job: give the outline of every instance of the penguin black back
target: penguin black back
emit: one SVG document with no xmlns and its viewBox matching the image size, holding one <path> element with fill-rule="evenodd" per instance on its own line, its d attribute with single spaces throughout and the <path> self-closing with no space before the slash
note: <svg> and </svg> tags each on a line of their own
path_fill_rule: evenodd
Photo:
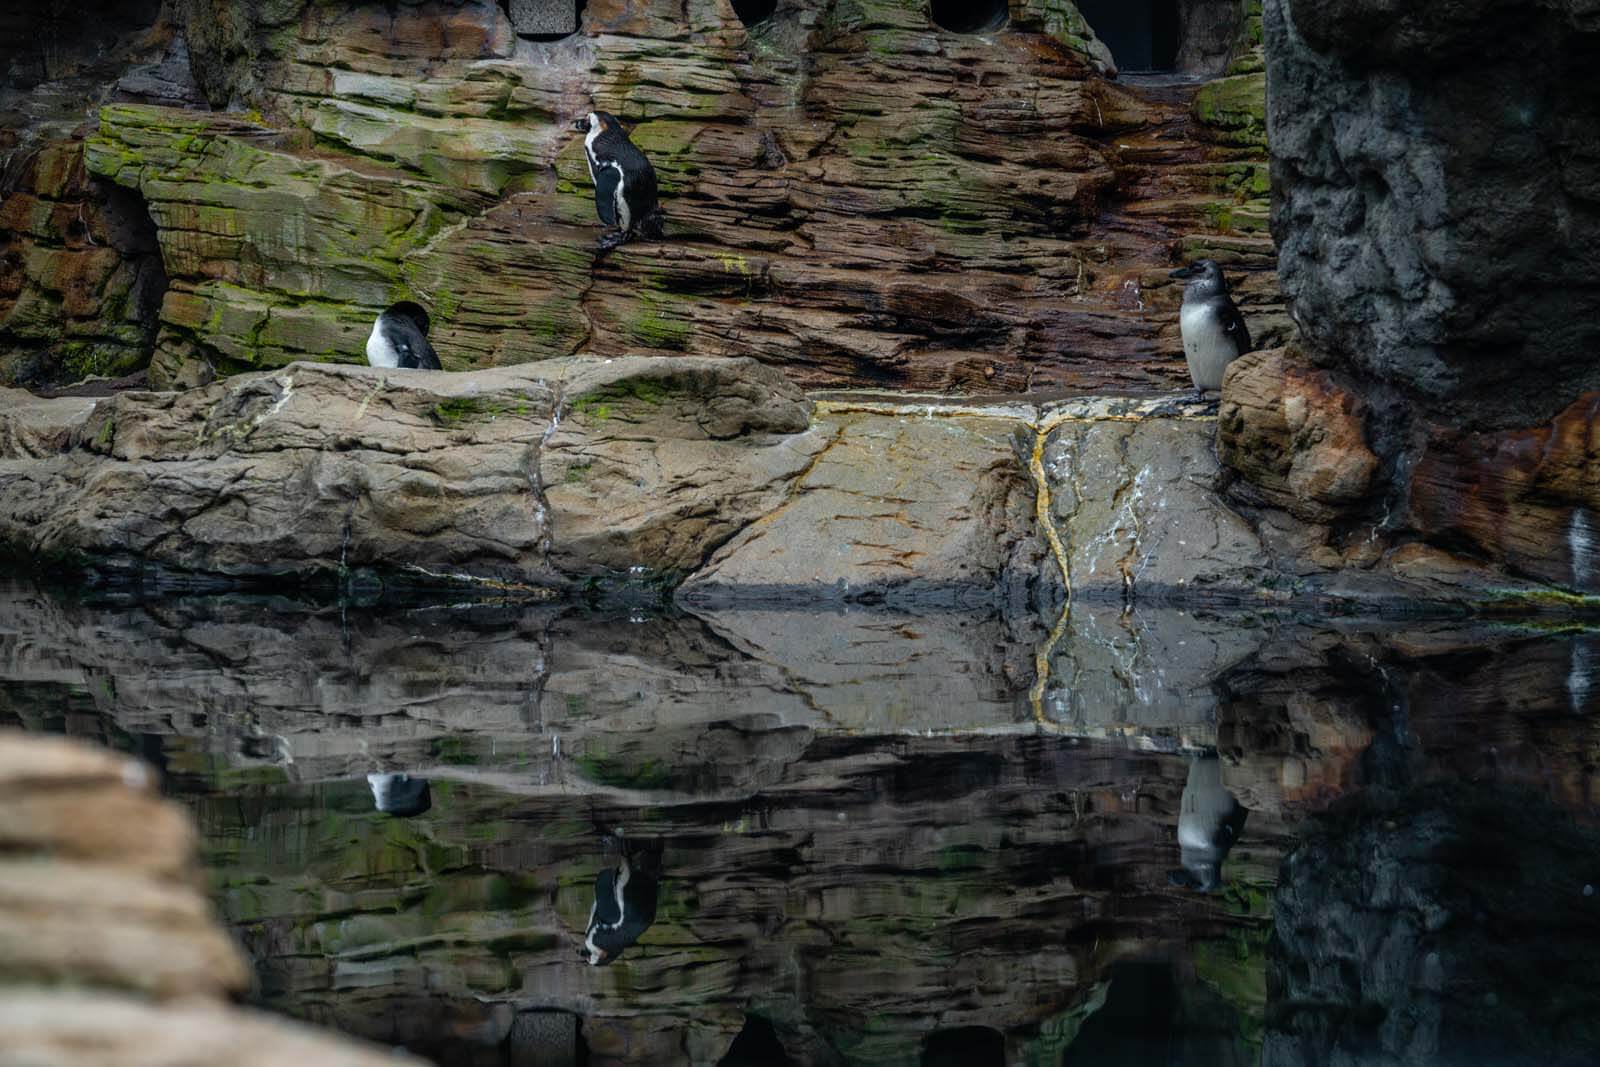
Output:
<svg viewBox="0 0 1600 1067">
<path fill-rule="evenodd" d="M 366 345 L 366 355 L 370 365 L 388 368 L 423 369 L 442 370 L 440 361 L 427 336 L 430 326 L 429 316 L 423 307 L 413 301 L 402 301 L 393 305 L 377 317 Z"/>
</svg>

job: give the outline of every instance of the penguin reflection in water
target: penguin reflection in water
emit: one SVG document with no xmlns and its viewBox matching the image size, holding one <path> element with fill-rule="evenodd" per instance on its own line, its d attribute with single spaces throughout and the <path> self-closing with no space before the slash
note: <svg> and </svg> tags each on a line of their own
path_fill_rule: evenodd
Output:
<svg viewBox="0 0 1600 1067">
<path fill-rule="evenodd" d="M 427 369 L 437 370 L 442 369 L 438 356 L 426 337 L 431 323 L 425 309 L 412 301 L 403 301 L 395 304 L 378 316 L 367 341 L 365 351 L 369 365 L 382 368 Z"/>
<path fill-rule="evenodd" d="M 1220 390 L 1225 369 L 1229 363 L 1252 349 L 1252 342 L 1244 319 L 1231 298 L 1225 277 L 1219 265 L 1211 259 L 1201 259 L 1189 266 L 1172 272 L 1169 277 L 1186 281 L 1180 313 L 1180 327 L 1186 360 L 1198 399 L 1208 391 Z"/>
<path fill-rule="evenodd" d="M 1222 783 L 1221 762 L 1213 752 L 1191 759 L 1187 778 L 1181 798 L 1178 825 L 1178 839 L 1182 868 L 1171 872 L 1169 878 L 1173 884 L 1210 893 L 1222 886 L 1221 866 L 1228 853 L 1236 842 L 1247 817 L 1247 811 L 1227 790 Z"/>
<path fill-rule="evenodd" d="M 627 842 L 620 830 L 606 838 L 619 850 L 617 867 L 601 869 L 597 877 L 585 941 L 576 951 L 592 966 L 609 965 L 628 947 L 636 943 L 656 917 L 662 847 L 658 844 L 646 845 Z"/>
<path fill-rule="evenodd" d="M 428 780 L 403 773 L 372 773 L 367 775 L 367 782 L 372 792 L 375 806 L 378 811 L 397 817 L 409 817 L 426 813 L 431 807 L 431 791 Z"/>
<path fill-rule="evenodd" d="M 595 188 L 595 200 L 598 217 L 608 229 L 597 242 L 601 251 L 607 251 L 638 235 L 658 240 L 664 236 L 664 219 L 657 200 L 657 179 L 650 161 L 630 140 L 621 120 L 608 112 L 593 112 L 573 123 L 574 130 L 585 133 L 585 152 L 590 176 Z"/>
</svg>

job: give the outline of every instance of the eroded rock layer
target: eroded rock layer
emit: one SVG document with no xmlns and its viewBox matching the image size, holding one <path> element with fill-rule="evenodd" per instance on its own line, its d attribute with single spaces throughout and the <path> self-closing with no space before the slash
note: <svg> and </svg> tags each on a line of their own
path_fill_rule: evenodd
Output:
<svg viewBox="0 0 1600 1067">
<path fill-rule="evenodd" d="M 979 33 L 942 28 L 913 0 L 779 5 L 750 27 L 722 0 L 587 3 L 577 32 L 561 40 L 520 39 L 506 7 L 483 1 L 375 6 L 297 0 L 256 8 L 177 2 L 168 9 L 166 60 L 121 79 L 88 142 L 88 170 L 148 201 L 171 286 L 162 305 L 154 381 L 185 386 L 224 373 L 308 358 L 354 360 L 374 311 L 407 294 L 434 310 L 437 345 L 453 370 L 579 353 L 651 352 L 752 356 L 805 385 L 866 384 L 941 390 L 1061 388 L 1158 391 L 1182 380 L 1167 268 L 1179 259 L 1211 254 L 1234 270 L 1259 338 L 1286 336 L 1264 224 L 1265 168 L 1257 15 L 1196 17 L 1193 46 L 1212 70 L 1233 56 L 1232 74 L 1196 95 L 1195 84 L 1129 89 L 1105 79 L 1111 57 L 1067 0 L 1018 0 Z M 638 122 L 632 137 L 654 160 L 666 202 L 668 238 L 598 257 L 592 191 L 573 121 L 595 107 Z M 174 65 L 191 73 L 187 99 L 168 77 Z M 230 113 L 194 110 L 196 96 Z"/>
</svg>

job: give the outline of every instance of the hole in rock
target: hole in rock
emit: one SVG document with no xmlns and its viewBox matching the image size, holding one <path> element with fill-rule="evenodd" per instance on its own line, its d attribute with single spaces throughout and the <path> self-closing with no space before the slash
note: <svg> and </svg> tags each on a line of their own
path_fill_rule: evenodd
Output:
<svg viewBox="0 0 1600 1067">
<path fill-rule="evenodd" d="M 988 1027 L 972 1026 L 934 1032 L 928 1039 L 924 1047 L 921 1063 L 925 1067 L 1000 1067 L 1005 1063 L 1005 1040 L 1000 1032 Z"/>
<path fill-rule="evenodd" d="M 793 1062 L 784 1049 L 770 1020 L 758 1015 L 748 1015 L 744 1026 L 720 1063 L 718 1067 L 785 1067 Z"/>
<path fill-rule="evenodd" d="M 931 0 L 931 14 L 933 22 L 942 29 L 958 33 L 981 33 L 1000 29 L 1008 20 L 1009 6 L 1006 0 Z"/>
<path fill-rule="evenodd" d="M 562 40 L 576 33 L 581 25 L 581 18 L 586 6 L 586 0 L 502 0 L 502 7 L 509 17 L 518 36 L 529 40 L 547 42 Z"/>
<path fill-rule="evenodd" d="M 745 26 L 752 27 L 769 19 L 776 12 L 776 0 L 732 0 L 732 6 L 736 15 Z"/>
<path fill-rule="evenodd" d="M 1237 0 L 1078 0 L 1078 9 L 1098 37 L 1109 49 L 1120 73 L 1180 73 L 1210 77 L 1223 73 L 1241 24 L 1241 10 Z"/>
<path fill-rule="evenodd" d="M 1170 71 L 1176 69 L 1179 46 L 1179 0 L 1078 0 L 1079 10 L 1099 38 L 1110 50 L 1119 70 L 1124 73 L 1135 72 Z"/>
</svg>

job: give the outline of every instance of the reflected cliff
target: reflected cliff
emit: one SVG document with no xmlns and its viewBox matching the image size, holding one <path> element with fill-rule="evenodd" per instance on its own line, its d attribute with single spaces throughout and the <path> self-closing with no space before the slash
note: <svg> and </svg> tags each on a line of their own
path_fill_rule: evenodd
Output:
<svg viewBox="0 0 1600 1067">
<path fill-rule="evenodd" d="M 0 724 L 86 736 L 151 759 L 199 818 L 219 904 L 255 960 L 263 1004 L 452 1063 L 1072 1064 L 1369 1062 L 1455 1055 L 1474 1004 L 1508 1029 L 1543 1027 L 1551 1036 L 1497 1047 L 1503 1062 L 1579 1061 L 1600 1048 L 1578 964 L 1597 944 L 1593 835 L 1600 731 L 1597 639 L 1508 627 L 1388 627 L 1080 606 L 1059 632 L 992 612 L 730 611 L 696 615 L 611 614 L 513 603 L 346 605 L 255 598 L 81 599 L 15 585 L 0 591 Z"/>
</svg>

